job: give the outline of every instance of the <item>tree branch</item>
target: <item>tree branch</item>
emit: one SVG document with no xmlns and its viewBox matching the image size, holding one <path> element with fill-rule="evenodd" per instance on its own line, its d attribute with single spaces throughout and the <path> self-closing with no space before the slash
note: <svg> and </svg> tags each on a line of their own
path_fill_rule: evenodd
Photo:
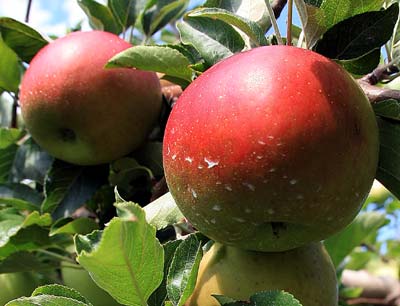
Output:
<svg viewBox="0 0 400 306">
<path fill-rule="evenodd" d="M 24 19 L 27 24 L 29 21 L 30 14 L 32 2 L 32 0 L 28 0 L 28 2 L 26 12 L 25 19 Z"/>
<path fill-rule="evenodd" d="M 358 80 L 357 81 L 367 96 L 371 104 L 390 99 L 400 100 L 400 91 L 385 88 L 376 86 L 377 83 L 385 79 L 390 79 L 390 76 L 400 71 L 391 63 L 377 67 L 374 71 Z"/>
<path fill-rule="evenodd" d="M 393 306 L 397 305 L 400 301 L 400 285 L 399 281 L 389 276 L 381 277 L 375 276 L 364 270 L 357 271 L 349 270 L 344 270 L 342 275 L 341 282 L 346 287 L 358 287 L 363 289 L 363 290 L 360 296 L 346 301 L 349 305 L 356 305 L 365 304 Z"/>
<path fill-rule="evenodd" d="M 375 85 L 372 85 L 367 81 L 363 78 L 358 80 L 358 83 L 363 90 L 366 95 L 371 103 L 372 104 L 380 102 L 386 100 L 390 99 L 394 99 L 400 101 L 400 92 L 399 90 L 395 90 L 379 87 Z"/>
</svg>

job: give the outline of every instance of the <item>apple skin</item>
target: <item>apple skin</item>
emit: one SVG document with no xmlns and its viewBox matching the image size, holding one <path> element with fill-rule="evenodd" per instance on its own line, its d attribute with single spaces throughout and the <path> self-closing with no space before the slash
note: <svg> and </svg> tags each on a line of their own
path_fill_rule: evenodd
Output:
<svg viewBox="0 0 400 306">
<path fill-rule="evenodd" d="M 278 290 L 284 290 L 294 295 L 303 305 L 312 306 L 338 306 L 338 298 L 336 273 L 329 256 L 321 243 L 312 243 L 304 247 L 280 253 L 273 252 L 269 253 L 263 252 L 248 251 L 215 243 L 204 256 L 200 264 L 196 286 L 193 293 L 185 305 L 190 306 L 218 306 L 219 304 L 211 294 L 223 295 L 240 300 L 248 300 L 251 295 L 259 291 Z"/>
<path fill-rule="evenodd" d="M 39 51 L 32 61 L 24 76 L 21 84 L 20 101 L 22 114 L 27 128 L 37 143 L 55 157 L 74 164 L 91 165 L 109 162 L 130 153 L 143 143 L 159 116 L 162 103 L 161 88 L 156 73 L 127 68 L 105 69 L 105 65 L 112 56 L 133 46 L 112 33 L 100 31 L 90 31 L 88 32 L 74 32 L 52 42 Z"/>
<path fill-rule="evenodd" d="M 181 211 L 196 228 L 211 239 L 225 244 L 256 251 L 283 251 L 304 245 L 309 242 L 322 240 L 340 230 L 350 223 L 359 211 L 372 185 L 377 167 L 379 146 L 377 122 L 368 100 L 358 85 L 345 70 L 327 58 L 308 50 L 285 46 L 267 46 L 237 54 L 215 65 L 205 72 L 187 87 L 176 103 L 168 120 L 164 137 L 163 152 L 164 171 L 169 189 Z"/>
<path fill-rule="evenodd" d="M 114 299 L 105 291 L 96 285 L 96 283 L 92 279 L 87 271 L 83 269 L 77 269 L 64 267 L 61 269 L 61 273 L 64 285 L 72 288 L 78 291 L 94 305 L 97 306 L 117 306 L 121 305 Z"/>
<path fill-rule="evenodd" d="M 14 273 L 10 273 L 0 274 L 0 305 L 4 305 L 8 302 L 14 299 L 24 296 L 29 297 L 36 287 L 41 285 L 38 278 L 36 277 L 34 273 L 26 272 L 16 272 Z"/>
</svg>

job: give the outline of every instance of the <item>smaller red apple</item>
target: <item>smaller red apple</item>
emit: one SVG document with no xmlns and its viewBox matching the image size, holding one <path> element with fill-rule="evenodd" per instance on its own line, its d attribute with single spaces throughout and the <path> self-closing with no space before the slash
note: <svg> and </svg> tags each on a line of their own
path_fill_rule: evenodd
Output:
<svg viewBox="0 0 400 306">
<path fill-rule="evenodd" d="M 89 32 L 74 32 L 52 42 L 43 48 L 33 59 L 23 78 L 21 85 L 20 101 L 23 118 L 28 129 L 35 141 L 52 155 L 67 162 L 85 165 L 91 165 L 109 162 L 129 153 L 137 148 L 144 142 L 160 114 L 162 101 L 159 80 L 156 73 L 125 68 L 107 69 L 103 68 L 110 58 L 132 45 L 112 33 L 100 31 Z"/>
</svg>

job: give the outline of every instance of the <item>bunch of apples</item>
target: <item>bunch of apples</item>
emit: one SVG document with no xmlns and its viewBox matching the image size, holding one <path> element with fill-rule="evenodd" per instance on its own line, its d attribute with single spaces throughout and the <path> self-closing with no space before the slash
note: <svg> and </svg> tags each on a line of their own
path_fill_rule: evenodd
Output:
<svg viewBox="0 0 400 306">
<path fill-rule="evenodd" d="M 349 224 L 358 213 L 373 183 L 378 161 L 378 129 L 374 114 L 366 96 L 349 74 L 334 62 L 312 51 L 288 46 L 266 46 L 237 54 L 211 67 L 186 88 L 176 103 L 168 119 L 163 144 L 163 162 L 168 187 L 181 211 L 193 226 L 215 242 L 202 258 L 195 290 L 186 304 L 204 306 L 219 305 L 213 294 L 245 300 L 254 292 L 274 289 L 287 290 L 306 306 L 337 306 L 337 281 L 334 267 L 321 242 Z M 89 165 L 110 162 L 131 152 L 143 143 L 160 115 L 162 96 L 158 77 L 155 73 L 123 68 L 104 70 L 104 66 L 114 54 L 132 46 L 115 35 L 99 31 L 72 33 L 49 44 L 38 53 L 31 63 L 22 82 L 20 100 L 24 122 L 35 140 L 54 157 L 76 164 Z"/>
</svg>

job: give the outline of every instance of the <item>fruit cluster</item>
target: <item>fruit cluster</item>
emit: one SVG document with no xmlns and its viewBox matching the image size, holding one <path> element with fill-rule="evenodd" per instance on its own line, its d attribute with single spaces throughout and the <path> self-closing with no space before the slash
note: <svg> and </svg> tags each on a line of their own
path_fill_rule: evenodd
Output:
<svg viewBox="0 0 400 306">
<path fill-rule="evenodd" d="M 312 51 L 286 46 L 267 46 L 240 53 L 220 62 L 205 72 L 186 88 L 176 103 L 168 119 L 163 146 L 163 162 L 168 187 L 181 211 L 196 228 L 216 242 L 205 255 L 201 263 L 196 287 L 187 304 L 204 306 L 219 305 L 211 294 L 220 294 L 243 300 L 256 291 L 282 288 L 292 293 L 306 306 L 337 306 L 337 285 L 334 267 L 320 241 L 341 230 L 352 221 L 360 209 L 372 185 L 378 162 L 378 131 L 375 117 L 368 100 L 351 76 L 337 64 Z M 24 122 L 35 140 L 53 156 L 69 162 L 84 165 L 106 163 L 128 154 L 142 144 L 160 115 L 162 98 L 159 80 L 155 73 L 131 69 L 103 69 L 108 60 L 117 53 L 132 46 L 115 35 L 99 31 L 72 33 L 47 45 L 33 59 L 22 82 L 20 100 Z"/>
<path fill-rule="evenodd" d="M 349 74 L 334 62 L 312 51 L 286 46 L 267 46 L 237 54 L 215 65 L 200 76 L 184 91 L 174 107 L 167 124 L 164 140 L 164 169 L 170 191 L 182 212 L 197 229 L 217 242 L 205 256 L 200 267 L 197 287 L 187 305 L 219 305 L 210 294 L 220 294 L 246 300 L 255 290 L 284 289 L 294 294 L 306 306 L 337 306 L 337 294 L 335 273 L 328 256 L 318 242 L 341 230 L 352 221 L 360 209 L 372 185 L 377 166 L 378 154 L 378 130 L 374 114 L 366 96 Z"/>
</svg>

